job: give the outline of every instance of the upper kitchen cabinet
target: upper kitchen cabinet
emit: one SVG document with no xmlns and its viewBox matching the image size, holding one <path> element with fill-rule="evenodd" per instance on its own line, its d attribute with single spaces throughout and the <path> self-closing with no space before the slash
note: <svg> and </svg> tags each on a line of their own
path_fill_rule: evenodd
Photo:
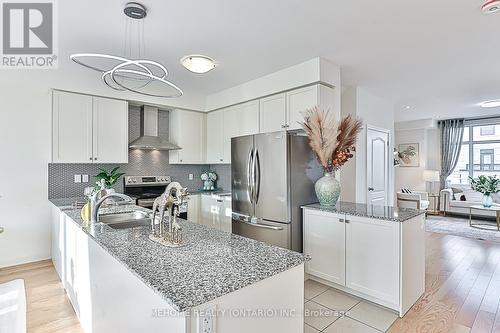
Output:
<svg viewBox="0 0 500 333">
<path fill-rule="evenodd" d="M 52 162 L 57 163 L 128 163 L 128 103 L 124 101 L 66 92 L 54 91 L 53 96 L 52 125 Z"/>
<path fill-rule="evenodd" d="M 126 101 L 97 97 L 93 97 L 93 151 L 94 161 L 98 163 L 128 163 L 128 104 Z"/>
<path fill-rule="evenodd" d="M 265 133 L 278 131 L 286 128 L 286 93 L 281 93 L 264 98 L 260 99 L 260 132 Z"/>
<path fill-rule="evenodd" d="M 182 148 L 179 150 L 173 150 L 169 152 L 169 158 L 170 164 L 205 164 L 205 114 L 199 112 L 180 110 L 173 110 L 170 114 L 170 141 Z"/>
<path fill-rule="evenodd" d="M 259 133 L 259 101 L 255 100 L 223 109 L 224 114 L 223 117 L 223 155 L 224 163 L 231 163 L 231 138 L 241 136 Z"/>
<path fill-rule="evenodd" d="M 286 124 L 288 130 L 299 129 L 301 128 L 300 122 L 303 122 L 303 113 L 304 111 L 318 105 L 321 109 L 328 110 L 326 109 L 335 110 L 335 105 L 334 89 L 320 84 L 310 86 L 290 91 L 286 93 Z M 338 108 L 336 116 L 340 115 L 340 105 Z"/>
<path fill-rule="evenodd" d="M 206 127 L 207 125 L 206 138 L 206 162 L 209 164 L 217 164 L 224 163 L 224 120 L 224 110 L 218 110 L 207 114 Z"/>
<path fill-rule="evenodd" d="M 318 106 L 323 109 L 330 109 L 336 111 L 336 116 L 340 115 L 340 108 L 335 109 L 335 100 L 334 89 L 321 84 L 317 84 L 274 95 L 260 99 L 260 132 L 265 133 L 283 130 L 293 130 L 301 128 L 300 122 L 303 122 L 303 112 L 315 106 Z"/>
</svg>

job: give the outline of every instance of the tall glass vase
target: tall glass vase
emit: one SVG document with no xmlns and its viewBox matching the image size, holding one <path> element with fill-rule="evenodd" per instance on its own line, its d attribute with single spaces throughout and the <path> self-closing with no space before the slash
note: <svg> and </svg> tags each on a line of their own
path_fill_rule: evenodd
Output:
<svg viewBox="0 0 500 333">
<path fill-rule="evenodd" d="M 316 181 L 315 186 L 315 191 L 318 199 L 321 205 L 326 206 L 335 206 L 339 198 L 341 189 L 339 181 L 335 177 L 333 172 L 330 173 L 326 172 L 323 177 Z"/>
</svg>

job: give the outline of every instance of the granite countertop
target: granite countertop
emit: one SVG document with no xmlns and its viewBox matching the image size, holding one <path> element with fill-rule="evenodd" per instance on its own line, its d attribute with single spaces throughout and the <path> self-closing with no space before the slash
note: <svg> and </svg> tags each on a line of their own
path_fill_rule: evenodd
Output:
<svg viewBox="0 0 500 333">
<path fill-rule="evenodd" d="M 77 198 L 55 199 L 49 200 L 69 217 L 98 244 L 178 311 L 182 312 L 297 266 L 305 262 L 307 258 L 302 254 L 215 229 L 185 220 L 178 219 L 184 233 L 184 239 L 188 240 L 188 245 L 178 248 L 169 248 L 149 240 L 150 228 L 147 226 L 118 230 L 100 222 L 86 227 L 80 216 L 80 210 L 69 207 Z M 125 205 L 102 208 L 100 212 L 104 214 L 139 210 L 150 212 L 150 210 L 133 205 Z"/>
<path fill-rule="evenodd" d="M 334 213 L 340 213 L 348 215 L 373 218 L 383 220 L 398 222 L 403 222 L 420 215 L 425 214 L 425 210 L 420 210 L 408 208 L 401 208 L 389 206 L 380 206 L 363 204 L 359 203 L 345 202 L 340 201 L 336 205 L 331 207 L 327 206 L 323 206 L 318 203 L 303 206 L 301 208 L 317 210 Z"/>
</svg>

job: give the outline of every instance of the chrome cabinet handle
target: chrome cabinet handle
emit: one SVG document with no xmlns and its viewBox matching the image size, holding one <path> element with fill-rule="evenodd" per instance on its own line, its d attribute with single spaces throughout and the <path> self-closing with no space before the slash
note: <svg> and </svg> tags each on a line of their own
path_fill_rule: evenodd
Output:
<svg viewBox="0 0 500 333">
<path fill-rule="evenodd" d="M 91 157 L 89 157 L 89 160 L 93 160 L 93 158 Z"/>
<path fill-rule="evenodd" d="M 372 187 L 368 187 L 368 191 L 374 191 L 374 188 Z"/>
<path fill-rule="evenodd" d="M 340 218 L 339 217 L 339 222 L 343 223 L 346 221 L 344 219 Z"/>
<path fill-rule="evenodd" d="M 350 223 L 350 221 L 346 219 L 345 218 L 345 223 Z"/>
<path fill-rule="evenodd" d="M 94 160 L 97 160 L 99 158 L 95 157 Z"/>
</svg>

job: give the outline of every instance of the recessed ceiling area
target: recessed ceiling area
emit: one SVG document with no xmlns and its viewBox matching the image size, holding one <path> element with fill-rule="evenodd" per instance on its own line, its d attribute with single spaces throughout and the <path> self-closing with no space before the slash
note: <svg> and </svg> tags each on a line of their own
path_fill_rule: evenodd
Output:
<svg viewBox="0 0 500 333">
<path fill-rule="evenodd" d="M 208 95 L 318 56 L 331 60 L 341 66 L 343 84 L 361 86 L 395 104 L 396 120 L 465 116 L 469 117 L 500 113 L 498 108 L 485 109 L 479 106 L 479 102 L 500 98 L 500 45 L 497 41 L 497 35 L 500 30 L 500 13 L 484 14 L 481 9 L 482 1 L 474 0 L 461 1 L 451 0 L 433 1 L 411 0 L 404 2 L 393 0 L 375 2 L 367 0 L 349 1 L 318 0 L 313 3 L 299 0 L 277 0 L 257 3 L 245 1 L 172 1 L 156 0 L 142 2 L 148 9 L 148 19 L 144 26 L 146 57 L 165 64 L 169 70 L 169 78 L 187 93 Z M 71 54 L 85 50 L 119 55 L 123 53 L 124 21 L 121 2 L 88 0 L 77 2 L 59 2 L 59 31 L 60 56 L 67 57 Z M 185 70 L 178 62 L 186 54 L 205 54 L 217 60 L 217 68 L 201 76 Z M 89 8 L 100 8 L 92 11 L 92 20 L 81 13 L 88 12 Z M 60 67 L 69 66 L 74 64 L 63 62 Z"/>
</svg>

